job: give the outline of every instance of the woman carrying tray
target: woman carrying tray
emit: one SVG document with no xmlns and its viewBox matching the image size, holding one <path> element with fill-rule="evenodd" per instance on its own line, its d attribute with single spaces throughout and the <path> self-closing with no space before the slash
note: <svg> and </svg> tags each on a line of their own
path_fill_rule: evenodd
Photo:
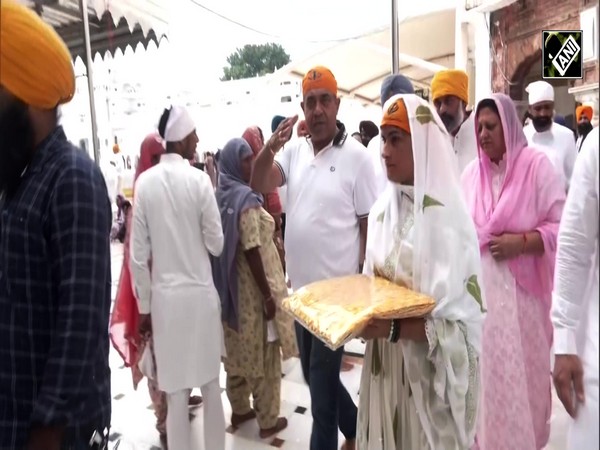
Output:
<svg viewBox="0 0 600 450">
<path fill-rule="evenodd" d="M 361 383 L 358 422 L 358 450 L 408 450 L 467 449 L 473 444 L 477 412 L 479 381 L 478 362 L 485 305 L 478 281 L 481 277 L 481 265 L 476 231 L 462 196 L 456 157 L 442 123 L 436 112 L 424 101 L 414 94 L 393 96 L 385 105 L 382 123 L 383 157 L 389 182 L 387 188 L 370 211 L 366 259 L 364 273 L 379 276 L 434 298 L 436 306 L 430 315 L 421 319 L 389 320 L 372 320 L 361 335 L 368 340 Z"/>
</svg>

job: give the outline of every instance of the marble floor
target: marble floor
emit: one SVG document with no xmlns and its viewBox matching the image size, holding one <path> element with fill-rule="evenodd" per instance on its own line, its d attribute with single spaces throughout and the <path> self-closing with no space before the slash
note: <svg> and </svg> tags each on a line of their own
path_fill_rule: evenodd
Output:
<svg viewBox="0 0 600 450">
<path fill-rule="evenodd" d="M 235 431 L 229 428 L 226 437 L 226 450 L 266 450 L 276 448 L 295 450 L 308 450 L 312 420 L 310 410 L 310 396 L 308 388 L 303 381 L 299 362 L 296 358 L 283 363 L 281 415 L 286 417 L 289 423 L 288 428 L 268 440 L 261 440 L 258 434 L 259 430 L 256 421 L 248 422 Z M 141 381 L 137 391 L 133 389 L 130 370 L 124 367 L 119 355 L 111 349 L 110 361 L 112 372 L 112 385 L 113 409 L 110 450 L 161 450 L 159 436 L 155 429 L 155 418 L 145 382 Z M 566 448 L 566 435 L 569 419 L 558 399 L 553 393 L 553 410 L 550 442 L 545 450 L 562 450 Z M 358 341 L 352 341 L 345 347 L 355 365 L 353 369 L 340 375 L 343 382 L 357 403 L 361 368 L 361 355 L 364 351 L 364 345 Z M 203 449 L 202 441 L 203 427 L 202 406 L 191 410 L 194 417 L 192 423 L 197 450 Z M 115 292 L 121 266 L 122 256 L 122 246 L 113 244 L 113 287 Z M 228 426 L 231 409 L 224 390 L 222 396 L 226 419 Z M 225 387 L 225 373 L 221 370 L 221 388 Z M 344 440 L 340 434 L 340 445 Z"/>
</svg>

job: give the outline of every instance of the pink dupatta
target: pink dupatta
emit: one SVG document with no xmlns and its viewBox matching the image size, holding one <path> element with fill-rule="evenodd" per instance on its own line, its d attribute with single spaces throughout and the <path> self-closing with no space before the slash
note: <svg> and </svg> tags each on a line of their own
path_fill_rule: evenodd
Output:
<svg viewBox="0 0 600 450">
<path fill-rule="evenodd" d="M 462 182 L 468 205 L 475 223 L 482 252 L 489 251 L 488 245 L 492 237 L 508 233 L 519 234 L 536 230 L 540 233 L 544 246 L 544 254 L 539 256 L 523 255 L 508 261 L 509 268 L 517 283 L 527 292 L 543 301 L 546 307 L 550 308 L 558 230 L 565 198 L 564 188 L 548 158 L 534 147 L 529 146 L 512 100 L 504 94 L 492 94 L 490 98 L 495 102 L 500 114 L 506 147 L 506 172 L 497 203 L 494 208 L 492 188 L 491 161 L 479 145 L 478 121 L 475 117 L 475 130 L 477 137 L 479 161 L 468 165 L 462 177 Z"/>
<path fill-rule="evenodd" d="M 264 145 L 262 134 L 259 128 L 255 126 L 246 129 L 242 136 L 248 143 L 253 152 L 255 158 L 262 149 Z M 282 206 L 277 188 L 272 192 L 264 195 L 264 206 L 267 211 L 274 216 L 282 214 Z"/>
<path fill-rule="evenodd" d="M 137 367 L 137 363 L 141 355 L 142 343 L 138 330 L 139 316 L 137 301 L 133 289 L 129 265 L 129 249 L 131 222 L 129 219 L 125 237 L 123 261 L 115 303 L 111 317 L 109 332 L 111 341 L 114 347 L 123 359 L 126 367 L 132 367 L 135 387 L 143 376 Z M 136 171 L 135 181 L 141 173 L 153 166 L 153 158 L 163 154 L 165 150 L 158 135 L 152 134 L 144 139 L 141 146 L 140 157 Z M 132 214 L 131 209 L 128 216 L 130 220 Z"/>
</svg>

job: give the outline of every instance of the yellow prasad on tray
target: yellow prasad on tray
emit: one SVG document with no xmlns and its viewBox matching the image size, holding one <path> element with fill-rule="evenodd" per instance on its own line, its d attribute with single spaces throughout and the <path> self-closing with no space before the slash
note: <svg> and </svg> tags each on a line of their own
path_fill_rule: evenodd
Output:
<svg viewBox="0 0 600 450">
<path fill-rule="evenodd" d="M 335 350 L 343 345 L 361 331 L 371 318 L 395 319 L 421 317 L 430 313 L 436 304 L 432 298 L 393 283 L 383 278 L 363 275 L 352 275 L 312 283 L 300 289 L 283 301 L 283 308 L 290 313 L 309 330 L 329 347 Z"/>
</svg>

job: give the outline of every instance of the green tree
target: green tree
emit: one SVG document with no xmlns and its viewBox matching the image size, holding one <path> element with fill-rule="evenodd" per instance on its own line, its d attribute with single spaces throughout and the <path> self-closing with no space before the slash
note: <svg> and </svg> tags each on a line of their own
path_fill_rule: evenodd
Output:
<svg viewBox="0 0 600 450">
<path fill-rule="evenodd" d="M 223 68 L 223 72 L 222 81 L 242 79 L 265 75 L 273 72 L 277 69 L 282 67 L 290 62 L 290 57 L 281 45 L 273 43 L 259 45 L 252 45 L 248 44 L 232 53 L 227 59 L 229 66 Z"/>
</svg>

